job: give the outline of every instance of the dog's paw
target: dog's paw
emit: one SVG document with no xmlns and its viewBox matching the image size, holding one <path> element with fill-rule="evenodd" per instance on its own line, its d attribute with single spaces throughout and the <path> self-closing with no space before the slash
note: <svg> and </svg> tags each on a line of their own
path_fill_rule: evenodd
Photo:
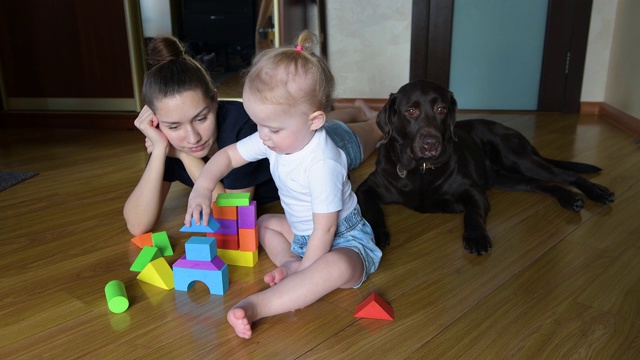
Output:
<svg viewBox="0 0 640 360">
<path fill-rule="evenodd" d="M 593 184 L 594 186 L 589 192 L 584 194 L 592 200 L 604 204 L 609 204 L 614 202 L 615 198 L 615 194 L 606 187 L 598 184 Z"/>
<path fill-rule="evenodd" d="M 583 209 L 584 205 L 584 200 L 577 194 L 573 192 L 569 192 L 564 196 L 558 196 L 557 199 L 561 206 L 566 209 L 570 210 L 574 212 L 579 212 Z"/>
<path fill-rule="evenodd" d="M 389 232 L 385 229 L 376 229 L 378 230 L 374 230 L 374 236 L 377 247 L 381 250 L 384 250 L 390 243 L 390 237 Z"/>
<path fill-rule="evenodd" d="M 465 233 L 463 237 L 463 242 L 465 250 L 470 253 L 476 255 L 481 256 L 488 253 L 492 251 L 492 243 L 490 238 L 486 232 Z"/>
</svg>

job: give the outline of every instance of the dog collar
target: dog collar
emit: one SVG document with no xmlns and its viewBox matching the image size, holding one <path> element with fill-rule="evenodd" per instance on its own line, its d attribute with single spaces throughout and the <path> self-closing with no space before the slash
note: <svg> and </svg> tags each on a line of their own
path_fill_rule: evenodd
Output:
<svg viewBox="0 0 640 360">
<path fill-rule="evenodd" d="M 431 169 L 431 170 L 436 168 L 436 166 L 432 164 L 425 161 L 423 161 L 420 167 L 420 170 L 423 175 L 425 173 L 427 169 Z M 401 178 L 405 178 L 407 174 L 407 170 L 400 167 L 400 164 L 398 164 L 396 169 L 398 174 Z"/>
</svg>

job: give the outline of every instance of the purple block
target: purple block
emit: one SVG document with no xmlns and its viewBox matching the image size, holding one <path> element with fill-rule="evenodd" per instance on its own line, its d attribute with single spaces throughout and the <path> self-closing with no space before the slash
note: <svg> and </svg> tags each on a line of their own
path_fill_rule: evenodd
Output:
<svg viewBox="0 0 640 360">
<path fill-rule="evenodd" d="M 220 234 L 237 235 L 238 233 L 238 224 L 237 220 L 219 219 L 215 219 L 219 223 L 219 227 L 212 233 L 216 234 Z"/>
<path fill-rule="evenodd" d="M 219 256 L 215 256 L 213 260 L 209 261 L 187 260 L 185 255 L 183 256 L 173 264 L 173 268 L 188 268 L 192 269 L 203 270 L 220 271 L 226 265 L 223 260 Z"/>
<path fill-rule="evenodd" d="M 246 206 L 238 206 L 238 228 L 245 229 L 252 229 L 256 227 L 257 212 L 256 201 L 251 201 L 250 205 Z"/>
</svg>

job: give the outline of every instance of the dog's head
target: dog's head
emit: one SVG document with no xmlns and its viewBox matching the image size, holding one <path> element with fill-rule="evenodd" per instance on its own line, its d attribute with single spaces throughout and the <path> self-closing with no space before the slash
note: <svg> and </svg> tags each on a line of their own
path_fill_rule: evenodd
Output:
<svg viewBox="0 0 640 360">
<path fill-rule="evenodd" d="M 457 103 L 453 95 L 450 91 L 439 85 L 425 80 L 416 80 L 403 85 L 396 93 L 391 94 L 388 101 L 379 113 L 377 119 L 377 124 L 384 135 L 384 142 L 389 142 L 397 147 L 398 152 L 402 158 L 409 157 L 408 162 L 426 161 L 430 162 L 435 160 L 440 155 L 447 143 L 456 140 L 453 130 L 455 123 Z"/>
</svg>

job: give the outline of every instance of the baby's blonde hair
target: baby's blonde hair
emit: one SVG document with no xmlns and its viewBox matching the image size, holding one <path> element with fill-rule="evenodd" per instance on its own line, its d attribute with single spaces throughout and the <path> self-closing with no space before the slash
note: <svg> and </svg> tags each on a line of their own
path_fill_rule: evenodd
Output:
<svg viewBox="0 0 640 360">
<path fill-rule="evenodd" d="M 298 37 L 297 47 L 280 47 L 266 50 L 256 56 L 250 69 L 245 79 L 244 89 L 268 104 L 281 105 L 290 105 L 295 108 L 307 111 L 316 111 L 321 110 L 327 112 L 331 110 L 333 105 L 332 95 L 335 87 L 335 81 L 325 59 L 317 55 L 312 51 L 317 43 L 317 37 L 310 30 L 306 30 Z"/>
</svg>

